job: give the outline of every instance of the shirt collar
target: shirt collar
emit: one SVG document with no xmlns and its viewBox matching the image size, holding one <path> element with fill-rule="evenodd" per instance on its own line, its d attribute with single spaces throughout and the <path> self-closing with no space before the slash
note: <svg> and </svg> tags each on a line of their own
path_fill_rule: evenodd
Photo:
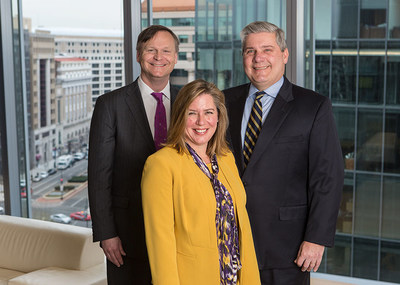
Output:
<svg viewBox="0 0 400 285">
<path fill-rule="evenodd" d="M 156 92 L 150 88 L 142 79 L 140 75 L 138 79 L 138 84 L 140 89 L 143 93 L 147 95 L 151 95 L 151 93 Z M 169 99 L 170 97 L 170 83 L 169 80 L 167 84 L 164 88 L 160 93 L 163 93 L 165 97 Z M 143 94 L 142 95 L 143 97 Z"/>
<path fill-rule="evenodd" d="M 278 95 L 279 91 L 281 88 L 284 82 L 284 80 L 283 75 L 278 81 L 268 88 L 264 90 L 263 91 L 270 96 L 274 98 Z M 250 86 L 249 92 L 249 96 L 250 96 L 261 90 L 258 90 L 252 83 Z"/>
</svg>

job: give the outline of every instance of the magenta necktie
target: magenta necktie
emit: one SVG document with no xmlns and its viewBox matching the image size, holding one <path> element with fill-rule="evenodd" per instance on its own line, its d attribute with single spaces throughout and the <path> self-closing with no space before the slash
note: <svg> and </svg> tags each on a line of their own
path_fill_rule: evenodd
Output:
<svg viewBox="0 0 400 285">
<path fill-rule="evenodd" d="M 151 93 L 155 98 L 157 100 L 157 104 L 155 116 L 154 127 L 154 139 L 156 150 L 158 150 L 162 148 L 162 144 L 166 142 L 167 134 L 166 112 L 165 108 L 163 104 L 163 93 L 160 93 L 154 92 L 152 93 Z"/>
</svg>

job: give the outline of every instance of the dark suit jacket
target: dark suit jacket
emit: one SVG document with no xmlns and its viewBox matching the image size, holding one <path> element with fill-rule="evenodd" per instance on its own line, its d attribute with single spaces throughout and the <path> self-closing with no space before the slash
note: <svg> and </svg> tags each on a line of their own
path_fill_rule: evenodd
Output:
<svg viewBox="0 0 400 285">
<path fill-rule="evenodd" d="M 94 241 L 99 241 L 119 236 L 127 256 L 136 259 L 140 262 L 148 262 L 146 250 L 140 186 L 143 167 L 148 156 L 155 152 L 155 147 L 137 80 L 126 86 L 101 96 L 97 99 L 91 122 L 89 146 L 88 177 L 89 199 L 92 220 L 93 236 Z M 171 88 L 171 106 L 177 94 L 176 88 Z"/>
<path fill-rule="evenodd" d="M 228 131 L 237 166 L 247 193 L 247 208 L 252 228 L 256 251 L 260 270 L 276 268 L 289 268 L 295 266 L 294 261 L 303 240 L 326 246 L 333 246 L 337 218 L 343 185 L 344 173 L 342 154 L 329 99 L 314 92 L 292 84 L 285 78 L 281 88 L 264 123 L 248 166 L 244 169 L 242 149 L 241 124 L 244 107 L 250 84 L 224 90 L 230 123 Z"/>
</svg>

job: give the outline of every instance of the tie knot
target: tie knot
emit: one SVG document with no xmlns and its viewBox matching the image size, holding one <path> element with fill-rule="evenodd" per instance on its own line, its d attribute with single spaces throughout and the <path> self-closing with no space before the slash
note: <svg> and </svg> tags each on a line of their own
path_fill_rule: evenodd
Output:
<svg viewBox="0 0 400 285">
<path fill-rule="evenodd" d="M 260 91 L 255 93 L 256 98 L 254 99 L 259 100 L 265 95 L 263 94 L 266 94 L 264 91 Z"/>
<path fill-rule="evenodd" d="M 162 102 L 163 100 L 162 101 L 163 95 L 163 93 L 162 93 L 155 92 L 151 93 L 158 102 Z"/>
</svg>

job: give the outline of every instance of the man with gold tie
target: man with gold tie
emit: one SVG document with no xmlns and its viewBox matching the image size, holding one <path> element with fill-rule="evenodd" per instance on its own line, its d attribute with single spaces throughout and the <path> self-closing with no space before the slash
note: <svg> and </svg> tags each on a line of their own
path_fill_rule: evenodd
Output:
<svg viewBox="0 0 400 285">
<path fill-rule="evenodd" d="M 329 99 L 310 90 L 294 85 L 284 76 L 285 68 L 289 55 L 282 30 L 273 24 L 266 22 L 252 22 L 241 31 L 243 66 L 250 83 L 224 90 L 229 118 L 229 138 L 239 172 L 247 194 L 247 208 L 251 224 L 262 284 L 275 285 L 280 284 L 289 285 L 310 284 L 310 271 L 317 271 L 322 259 L 325 246 L 333 246 L 337 217 L 341 196 L 344 175 L 342 154 Z"/>
</svg>

